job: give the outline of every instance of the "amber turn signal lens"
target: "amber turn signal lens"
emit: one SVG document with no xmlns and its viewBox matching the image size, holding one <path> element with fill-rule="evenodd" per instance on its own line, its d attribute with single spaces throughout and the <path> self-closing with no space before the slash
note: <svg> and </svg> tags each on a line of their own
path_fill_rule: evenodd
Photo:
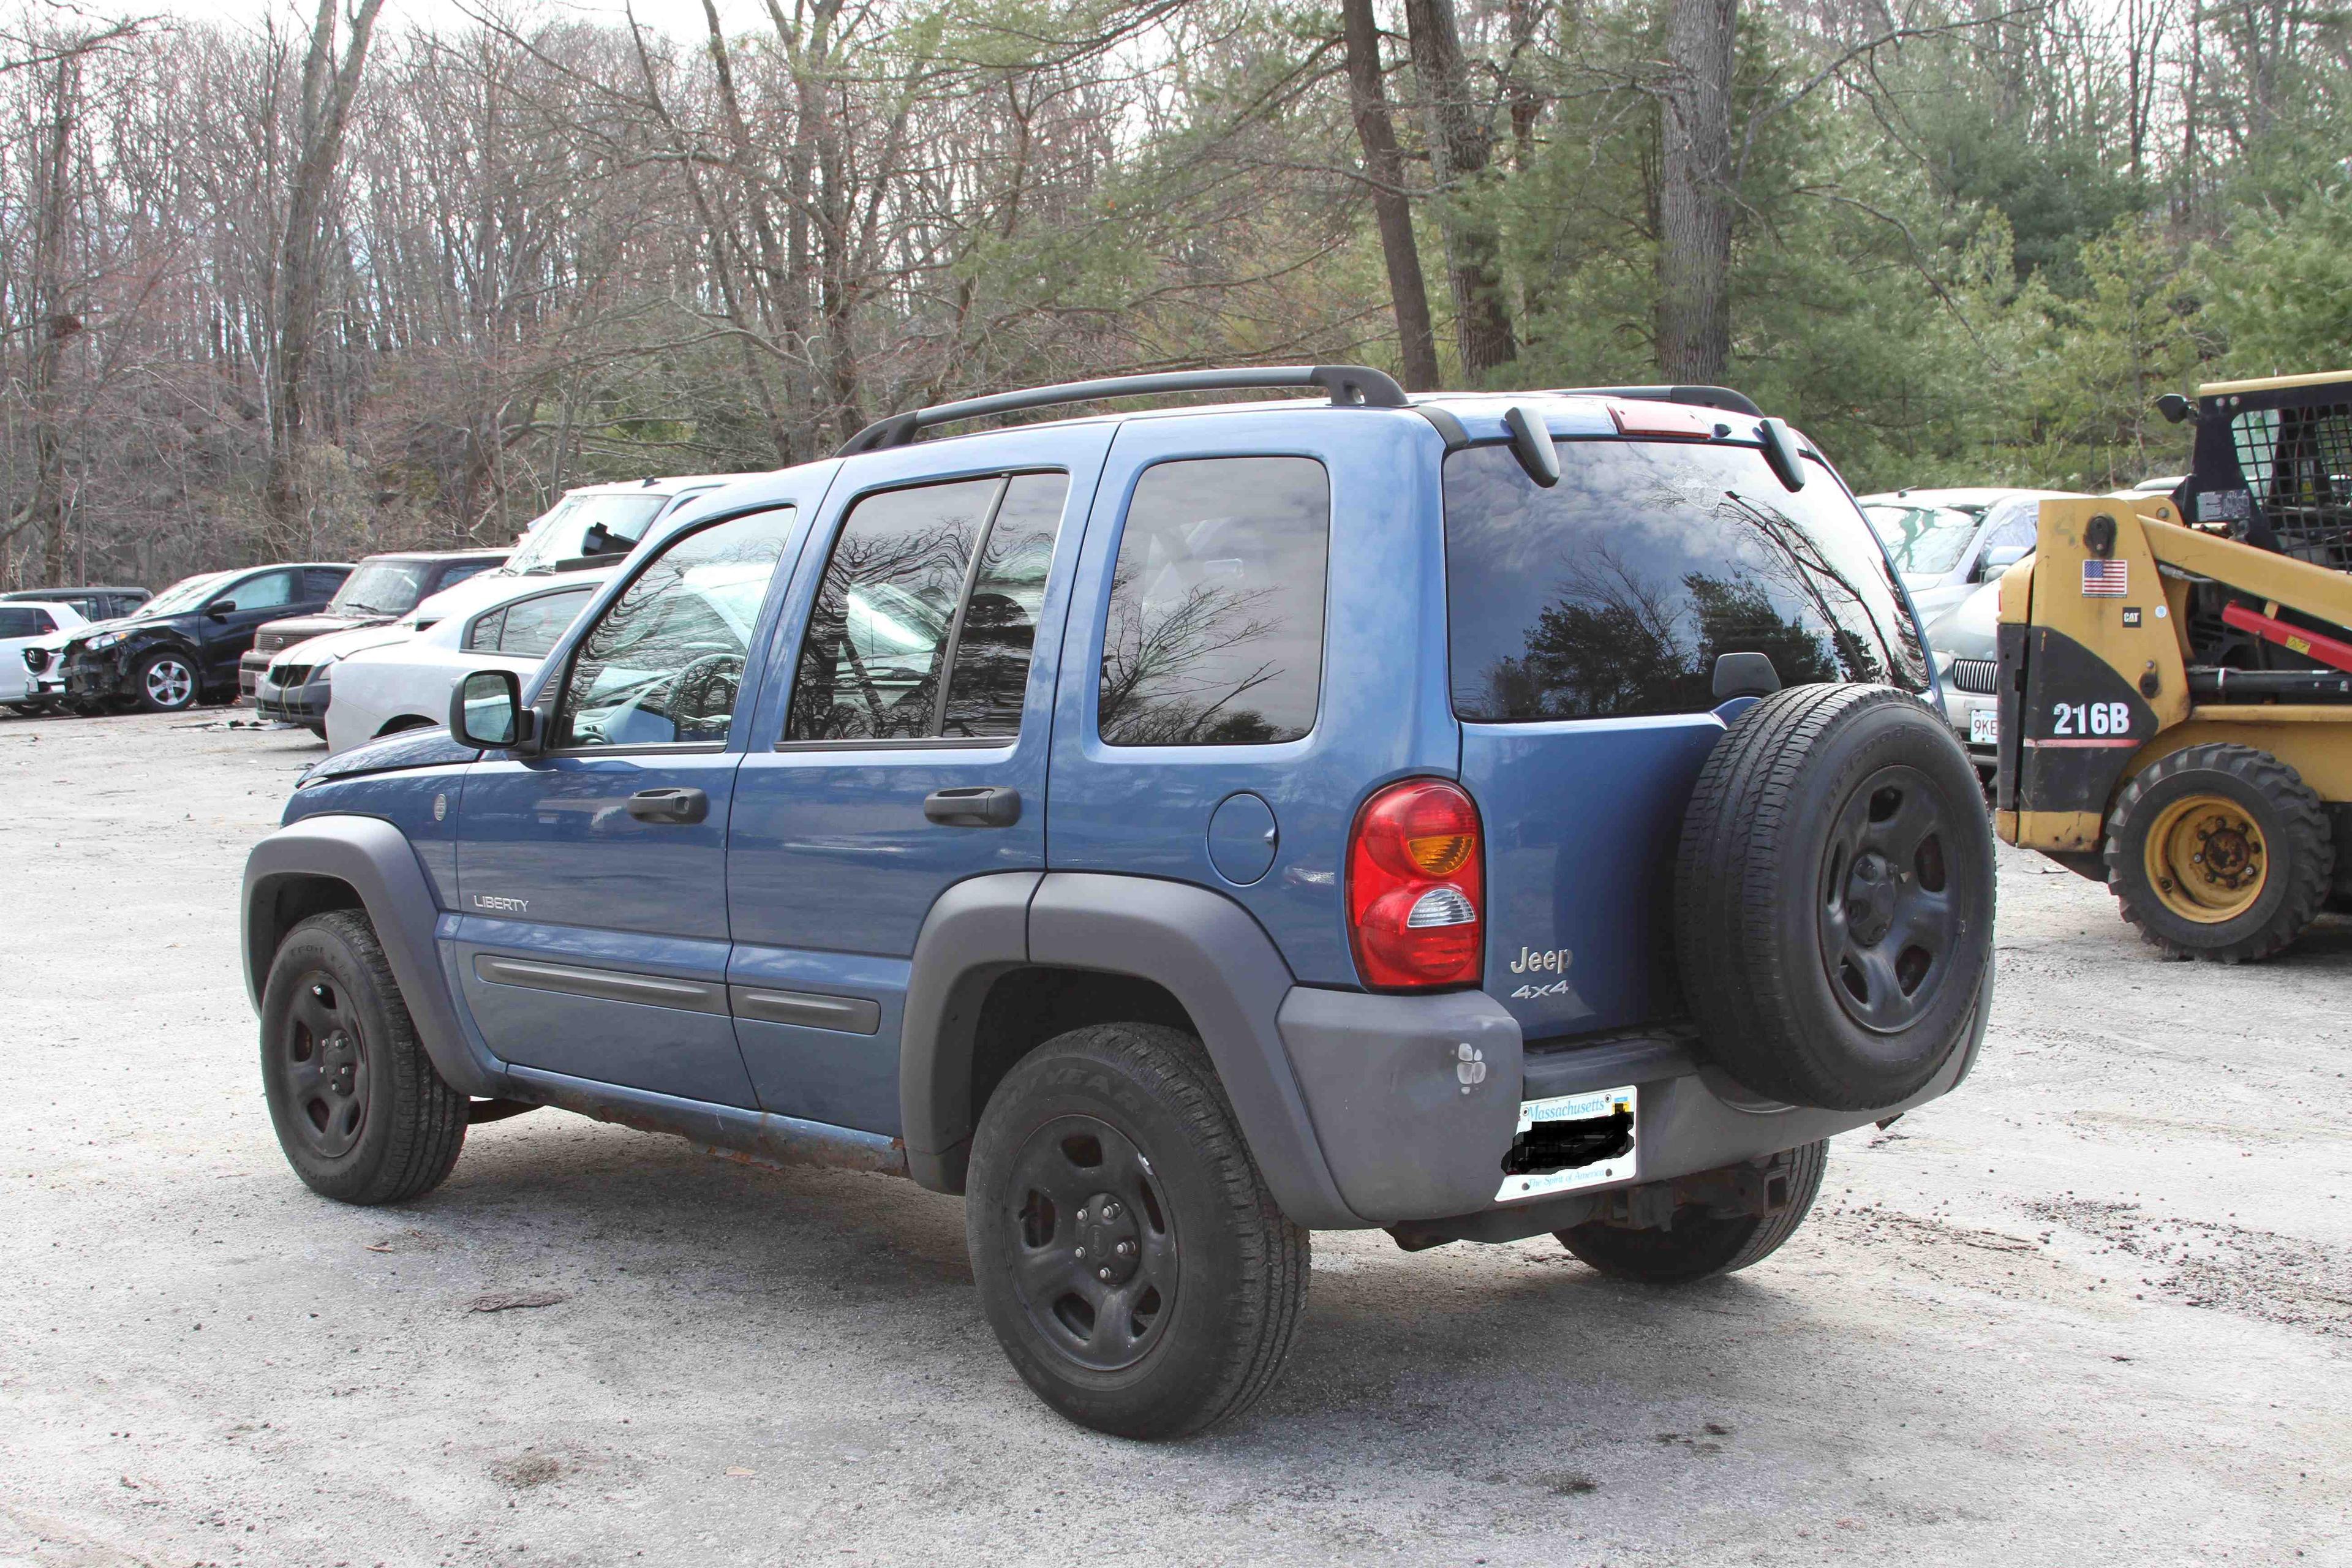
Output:
<svg viewBox="0 0 2352 1568">
<path fill-rule="evenodd" d="M 1407 856 L 1419 869 L 1431 876 L 1447 876 L 1459 869 L 1468 859 L 1475 845 L 1475 837 L 1468 833 L 1444 836 L 1409 837 L 1404 841 Z"/>
</svg>

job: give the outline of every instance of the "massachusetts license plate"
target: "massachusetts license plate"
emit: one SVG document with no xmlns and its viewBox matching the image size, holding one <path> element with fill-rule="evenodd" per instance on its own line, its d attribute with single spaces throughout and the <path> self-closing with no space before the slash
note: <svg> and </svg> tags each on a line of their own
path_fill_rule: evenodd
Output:
<svg viewBox="0 0 2352 1568">
<path fill-rule="evenodd" d="M 1998 710 L 1991 708 L 1979 708 L 1971 710 L 1969 717 L 1969 742 L 1972 745 L 1994 745 L 1998 743 Z"/>
<path fill-rule="evenodd" d="M 1590 1158 L 1580 1152 L 1580 1163 L 1562 1169 L 1506 1175 L 1496 1197 L 1498 1203 L 1518 1201 L 1633 1178 L 1636 1173 L 1637 1087 L 1630 1086 L 1604 1090 L 1522 1102 L 1517 1132 L 1523 1139 L 1543 1128 L 1554 1132 L 1594 1135 Z"/>
</svg>

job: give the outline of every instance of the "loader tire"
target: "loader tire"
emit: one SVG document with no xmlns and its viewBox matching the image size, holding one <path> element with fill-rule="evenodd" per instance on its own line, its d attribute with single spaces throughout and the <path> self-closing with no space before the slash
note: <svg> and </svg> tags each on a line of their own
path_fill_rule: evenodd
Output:
<svg viewBox="0 0 2352 1568">
<path fill-rule="evenodd" d="M 2124 916 L 2147 942 L 2172 957 L 2232 963 L 2267 959 L 2294 942 L 2324 909 L 2330 890 L 2336 855 L 2327 811 L 2293 767 L 2267 752 L 2237 743 L 2213 743 L 2189 747 L 2162 758 L 2127 784 L 2109 815 L 2104 852 L 2109 886 Z"/>
<path fill-rule="evenodd" d="M 1850 1111 L 1890 1108 L 1927 1088 L 1974 1036 L 1990 963 L 1995 879 L 1990 832 L 1972 764 L 1946 723 L 1916 697 L 1891 687 L 1854 684 L 1793 687 L 1761 700 L 1736 721 L 1709 754 L 1685 814 L 1675 882 L 1675 949 L 1682 986 L 1706 1056 L 1748 1091 L 1790 1104 Z"/>
</svg>

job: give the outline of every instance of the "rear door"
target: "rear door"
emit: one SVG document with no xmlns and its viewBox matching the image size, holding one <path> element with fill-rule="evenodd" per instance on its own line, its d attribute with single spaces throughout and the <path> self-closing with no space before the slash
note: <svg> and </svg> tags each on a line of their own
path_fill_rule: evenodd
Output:
<svg viewBox="0 0 2352 1568">
<path fill-rule="evenodd" d="M 1107 425 L 998 433 L 853 459 L 839 474 L 801 559 L 737 788 L 725 882 L 736 947 L 729 975 L 745 1059 L 763 1110 L 887 1135 L 898 1131 L 898 1028 L 915 940 L 933 903 L 950 885 L 979 874 L 1044 867 L 1052 695 L 1077 534 L 1110 437 Z"/>
<path fill-rule="evenodd" d="M 1449 456 L 1444 469 L 1450 674 L 1454 712 L 1463 722 L 1462 778 L 1479 807 L 1486 832 L 1489 910 L 1486 989 L 1507 1005 L 1530 1039 L 1655 1022 L 1679 1012 L 1671 924 L 1674 863 L 1684 810 L 1706 755 L 1748 699 L 1716 706 L 1711 674 L 1721 654 L 1752 650 L 1770 657 L 1783 685 L 1856 679 L 1924 689 L 1925 658 L 1885 553 L 1833 474 L 1808 461 L 1811 482 L 1793 494 L 1780 485 L 1752 445 L 1601 439 L 1560 442 L 1561 481 L 1539 489 L 1503 445 L 1475 446 Z"/>
<path fill-rule="evenodd" d="M 551 674 L 550 748 L 539 757 L 488 757 L 468 771 L 462 796 L 457 866 L 460 914 L 453 947 L 461 993 L 488 1046 L 509 1062 L 553 1073 L 742 1108 L 754 1103 L 728 1014 L 725 985 L 729 937 L 724 847 L 741 742 L 735 721 L 749 651 L 797 533 L 795 510 L 787 505 L 682 532 L 648 559 L 574 642 L 568 658 Z"/>
</svg>

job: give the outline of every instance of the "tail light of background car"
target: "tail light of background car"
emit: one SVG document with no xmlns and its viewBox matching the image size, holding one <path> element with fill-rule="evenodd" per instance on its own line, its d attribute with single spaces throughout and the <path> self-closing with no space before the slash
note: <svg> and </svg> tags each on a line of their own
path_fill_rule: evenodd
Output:
<svg viewBox="0 0 2352 1568">
<path fill-rule="evenodd" d="M 1392 784 L 1375 795 L 1358 814 L 1349 842 L 1347 903 L 1351 940 L 1360 976 L 1368 985 L 1386 991 L 1475 984 L 1482 973 L 1484 916 L 1483 847 L 1478 813 L 1466 793 L 1451 782 L 1421 778 Z"/>
</svg>

